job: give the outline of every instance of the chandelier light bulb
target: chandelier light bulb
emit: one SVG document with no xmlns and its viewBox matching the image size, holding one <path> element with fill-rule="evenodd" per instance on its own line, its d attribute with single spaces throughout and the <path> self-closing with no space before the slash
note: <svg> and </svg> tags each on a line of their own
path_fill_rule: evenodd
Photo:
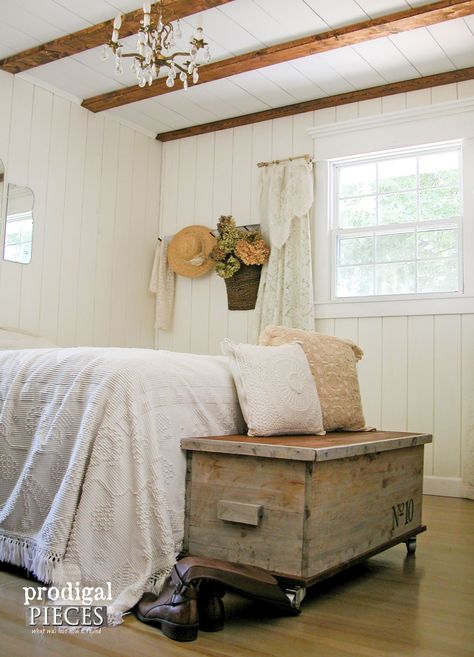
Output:
<svg viewBox="0 0 474 657">
<path fill-rule="evenodd" d="M 114 20 L 113 25 L 114 30 L 119 30 L 121 26 L 122 22 L 122 17 L 120 14 L 116 16 Z"/>
</svg>

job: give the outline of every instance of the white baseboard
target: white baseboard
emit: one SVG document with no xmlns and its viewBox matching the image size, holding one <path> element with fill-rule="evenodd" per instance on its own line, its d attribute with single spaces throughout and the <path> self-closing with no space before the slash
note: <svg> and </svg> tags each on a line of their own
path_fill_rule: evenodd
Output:
<svg viewBox="0 0 474 657">
<path fill-rule="evenodd" d="M 424 476 L 423 485 L 423 493 L 427 495 L 454 497 L 464 497 L 464 487 L 461 478 L 432 476 Z"/>
</svg>

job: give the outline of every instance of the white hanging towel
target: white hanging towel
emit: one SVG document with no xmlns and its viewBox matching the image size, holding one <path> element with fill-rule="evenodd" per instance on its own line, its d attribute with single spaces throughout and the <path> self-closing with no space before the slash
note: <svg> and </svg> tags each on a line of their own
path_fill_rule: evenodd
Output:
<svg viewBox="0 0 474 657">
<path fill-rule="evenodd" d="M 155 330 L 168 330 L 171 326 L 173 313 L 175 281 L 175 273 L 169 268 L 167 255 L 169 242 L 169 237 L 165 237 L 161 240 L 158 240 L 157 243 L 149 286 L 149 291 L 156 294 L 155 319 Z"/>
</svg>

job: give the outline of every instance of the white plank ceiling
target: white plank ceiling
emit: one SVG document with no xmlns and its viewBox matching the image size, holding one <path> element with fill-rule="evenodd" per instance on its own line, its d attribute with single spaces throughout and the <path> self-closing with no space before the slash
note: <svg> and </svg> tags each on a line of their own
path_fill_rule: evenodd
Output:
<svg viewBox="0 0 474 657">
<path fill-rule="evenodd" d="M 367 87 L 449 71 L 474 65 L 474 15 L 432 26 L 272 66 L 209 83 L 117 108 L 109 111 L 153 134 Z M 213 61 L 408 8 L 426 4 L 426 0 L 282 0 L 235 0 L 218 8 L 211 9 L 182 21 L 184 36 L 201 22 L 210 45 Z M 139 0 L 0 0 L 0 59 L 66 34 L 112 18 L 119 12 L 128 12 L 141 6 Z M 135 84 L 134 75 L 127 69 L 121 77 L 115 77 L 113 62 L 101 60 L 101 47 L 27 71 L 20 76 L 81 99 Z M 134 49 L 135 39 L 131 37 L 124 41 Z"/>
</svg>

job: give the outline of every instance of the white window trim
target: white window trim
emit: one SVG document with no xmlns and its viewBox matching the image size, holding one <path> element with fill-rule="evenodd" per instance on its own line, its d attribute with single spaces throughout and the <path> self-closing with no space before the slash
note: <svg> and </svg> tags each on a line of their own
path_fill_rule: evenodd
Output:
<svg viewBox="0 0 474 657">
<path fill-rule="evenodd" d="M 325 318 L 474 313 L 474 98 L 372 117 L 319 126 L 307 131 L 314 139 L 314 149 L 316 184 L 316 196 L 312 226 L 313 233 L 315 303 L 315 317 Z M 377 152 L 417 147 L 456 140 L 462 140 L 463 158 L 462 168 L 464 220 L 462 228 L 463 240 L 461 259 L 463 266 L 462 279 L 463 283 L 462 292 L 442 294 L 429 294 L 382 297 L 333 299 L 331 295 L 332 267 L 332 228 L 330 212 L 330 160 L 353 156 L 362 156 Z"/>
</svg>

